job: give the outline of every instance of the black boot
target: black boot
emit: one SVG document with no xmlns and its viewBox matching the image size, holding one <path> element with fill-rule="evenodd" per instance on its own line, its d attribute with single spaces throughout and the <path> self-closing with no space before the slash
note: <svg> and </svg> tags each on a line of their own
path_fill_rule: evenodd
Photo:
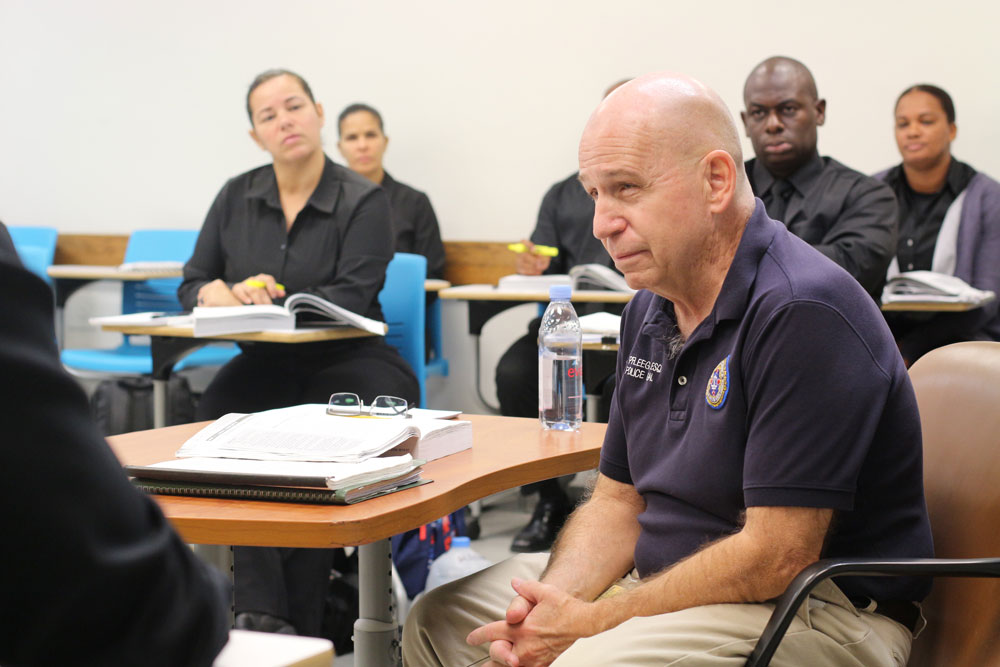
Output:
<svg viewBox="0 0 1000 667">
<path fill-rule="evenodd" d="M 558 533 L 569 514 L 569 504 L 566 496 L 561 494 L 557 498 L 543 497 L 539 499 L 530 521 L 515 537 L 511 546 L 511 551 L 521 553 L 546 551 L 550 549 Z"/>
</svg>

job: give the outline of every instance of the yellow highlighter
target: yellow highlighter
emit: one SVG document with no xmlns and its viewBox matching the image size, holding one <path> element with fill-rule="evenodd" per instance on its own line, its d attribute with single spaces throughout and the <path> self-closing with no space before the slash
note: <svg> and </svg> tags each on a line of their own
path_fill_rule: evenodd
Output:
<svg viewBox="0 0 1000 667">
<path fill-rule="evenodd" d="M 556 257 L 559 253 L 559 249 L 551 246 L 535 245 L 531 250 L 534 254 L 550 257 Z M 528 247 L 522 242 L 508 244 L 507 248 L 516 253 L 523 253 L 528 251 Z"/>
<path fill-rule="evenodd" d="M 262 281 L 254 279 L 248 279 L 242 282 L 248 286 L 255 288 L 263 288 L 267 285 Z M 278 289 L 284 291 L 285 289 L 284 285 L 277 283 L 274 286 Z"/>
</svg>

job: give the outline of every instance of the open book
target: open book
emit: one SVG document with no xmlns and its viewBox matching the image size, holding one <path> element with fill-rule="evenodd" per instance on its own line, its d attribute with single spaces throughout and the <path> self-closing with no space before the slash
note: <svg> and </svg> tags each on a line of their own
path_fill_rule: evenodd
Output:
<svg viewBox="0 0 1000 667">
<path fill-rule="evenodd" d="M 261 499 L 340 503 L 347 504 L 412 485 L 420 480 L 422 461 L 404 456 L 377 458 L 355 463 L 331 463 L 292 461 L 270 461 L 212 458 L 194 458 L 166 461 L 146 466 L 125 466 L 126 473 L 136 478 L 136 484 L 148 492 L 181 495 L 215 495 Z M 216 494 L 208 493 L 216 487 L 221 487 Z"/>
<path fill-rule="evenodd" d="M 409 454 L 415 458 L 429 461 L 472 447 L 471 422 L 460 420 L 348 417 L 326 415 L 326 405 L 307 404 L 249 414 L 227 414 L 204 428 L 187 441 L 176 454 L 179 458 L 200 457 L 235 458 L 280 461 L 310 461 L 355 462 L 386 454 L 395 456 Z"/>
<path fill-rule="evenodd" d="M 996 295 L 991 291 L 974 288 L 957 277 L 929 271 L 912 271 L 899 274 L 889 280 L 883 290 L 882 299 L 883 306 L 894 304 L 914 304 L 918 303 L 939 304 L 954 304 L 971 308 L 978 307 L 993 300 Z"/>
<path fill-rule="evenodd" d="M 600 264 L 593 263 L 580 265 L 573 267 L 568 274 L 547 274 L 534 276 L 513 274 L 501 277 L 497 283 L 497 290 L 516 291 L 548 291 L 550 286 L 565 284 L 570 285 L 576 290 L 605 290 L 629 293 L 636 293 L 627 284 L 623 276 L 612 269 Z"/>
<path fill-rule="evenodd" d="M 326 326 L 352 326 L 377 335 L 385 335 L 386 328 L 385 324 L 354 313 L 316 295 L 301 292 L 289 296 L 283 306 L 273 305 L 251 305 L 224 307 L 196 307 L 193 312 L 194 337 L 262 331 L 295 329 L 297 321 Z"/>
<path fill-rule="evenodd" d="M 634 294 L 636 290 L 630 288 L 622 275 L 610 268 L 600 264 L 591 263 L 574 266 L 569 272 L 574 289 L 589 290 L 593 289 L 632 293 Z"/>
</svg>

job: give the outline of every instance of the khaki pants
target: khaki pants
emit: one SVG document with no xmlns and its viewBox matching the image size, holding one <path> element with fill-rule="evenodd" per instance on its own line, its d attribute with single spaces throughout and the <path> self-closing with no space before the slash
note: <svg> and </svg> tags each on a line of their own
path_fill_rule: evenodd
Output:
<svg viewBox="0 0 1000 667">
<path fill-rule="evenodd" d="M 578 640 L 552 664 L 558 667 L 605 667 L 609 665 L 743 667 L 775 605 L 766 603 L 709 605 L 651 617 L 636 617 L 602 634 Z M 511 577 L 538 579 L 547 561 L 548 554 L 528 554 L 517 556 L 471 576 L 426 593 L 408 614 L 403 635 L 403 658 L 405 667 L 465 667 L 488 656 L 488 645 L 471 647 L 463 640 L 473 628 L 502 618 L 514 594 L 510 584 Z M 875 667 L 904 667 L 908 658 L 912 636 L 905 627 L 880 615 L 857 610 L 831 580 L 821 583 L 797 614 L 771 663 L 774 667 L 833 666 Z M 627 579 L 620 584 L 628 588 Z"/>
</svg>

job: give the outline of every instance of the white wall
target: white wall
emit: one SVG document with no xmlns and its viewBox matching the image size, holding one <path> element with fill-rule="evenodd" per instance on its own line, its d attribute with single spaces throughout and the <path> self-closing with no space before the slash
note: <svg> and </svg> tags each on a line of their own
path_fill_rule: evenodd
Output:
<svg viewBox="0 0 1000 667">
<path fill-rule="evenodd" d="M 391 141 L 386 164 L 398 178 L 428 192 L 437 210 L 445 240 L 506 240 L 529 234 L 544 190 L 576 168 L 576 146 L 583 123 L 607 86 L 621 78 L 659 69 L 683 70 L 715 88 L 738 114 L 744 77 L 762 58 L 779 53 L 797 57 L 811 67 L 828 105 L 827 124 L 820 132 L 820 150 L 868 173 L 897 162 L 890 119 L 895 96 L 909 84 L 924 80 L 944 86 L 956 100 L 960 132 L 955 154 L 982 170 L 1000 177 L 999 102 L 993 69 L 1000 60 L 997 4 L 968 0 L 912 0 L 907 3 L 849 0 L 827 3 L 601 0 L 480 2 L 357 0 L 173 0 L 164 3 L 127 0 L 0 0 L 0 218 L 9 224 L 53 225 L 65 232 L 122 234 L 138 227 L 196 228 L 225 179 L 267 161 L 248 137 L 244 101 L 246 85 L 262 70 L 281 66 L 300 72 L 311 84 L 330 121 L 325 135 L 329 153 L 337 160 L 335 117 L 349 102 L 366 101 L 382 110 Z M 437 406 L 475 410 L 471 345 L 464 333 L 464 306 L 451 303 L 445 311 L 453 377 L 432 387 Z M 117 286 L 101 283 L 76 295 L 66 313 L 70 344 L 94 344 L 85 316 L 114 309 Z M 493 402 L 493 361 L 522 330 L 531 308 L 492 323 L 484 336 L 483 393 Z"/>
<path fill-rule="evenodd" d="M 501 240 L 529 233 L 544 189 L 575 169 L 575 150 L 582 124 L 609 82 L 654 69 L 673 68 L 695 75 L 717 89 L 738 113 L 743 79 L 754 63 L 777 52 L 796 56 L 812 68 L 829 105 L 828 123 L 819 136 L 821 150 L 867 172 L 896 162 L 890 116 L 895 94 L 918 79 L 940 83 L 955 96 L 960 132 L 956 154 L 983 170 L 1000 176 L 998 98 L 991 73 L 1000 53 L 995 33 L 1000 11 L 992 2 L 914 0 L 905 4 L 850 0 L 837 3 L 574 1 L 453 2 L 198 0 L 139 2 L 132 0 L 4 0 L 0 5 L 0 218 L 10 224 L 51 224 L 66 232 L 125 233 L 138 226 L 197 227 L 223 180 L 266 160 L 246 136 L 245 87 L 257 72 L 277 65 L 297 70 L 307 77 L 331 118 L 350 102 L 364 100 L 382 109 L 391 141 L 386 164 L 399 178 L 427 191 L 438 211 L 445 239 Z M 333 118 L 325 135 L 331 155 L 336 156 Z"/>
</svg>

